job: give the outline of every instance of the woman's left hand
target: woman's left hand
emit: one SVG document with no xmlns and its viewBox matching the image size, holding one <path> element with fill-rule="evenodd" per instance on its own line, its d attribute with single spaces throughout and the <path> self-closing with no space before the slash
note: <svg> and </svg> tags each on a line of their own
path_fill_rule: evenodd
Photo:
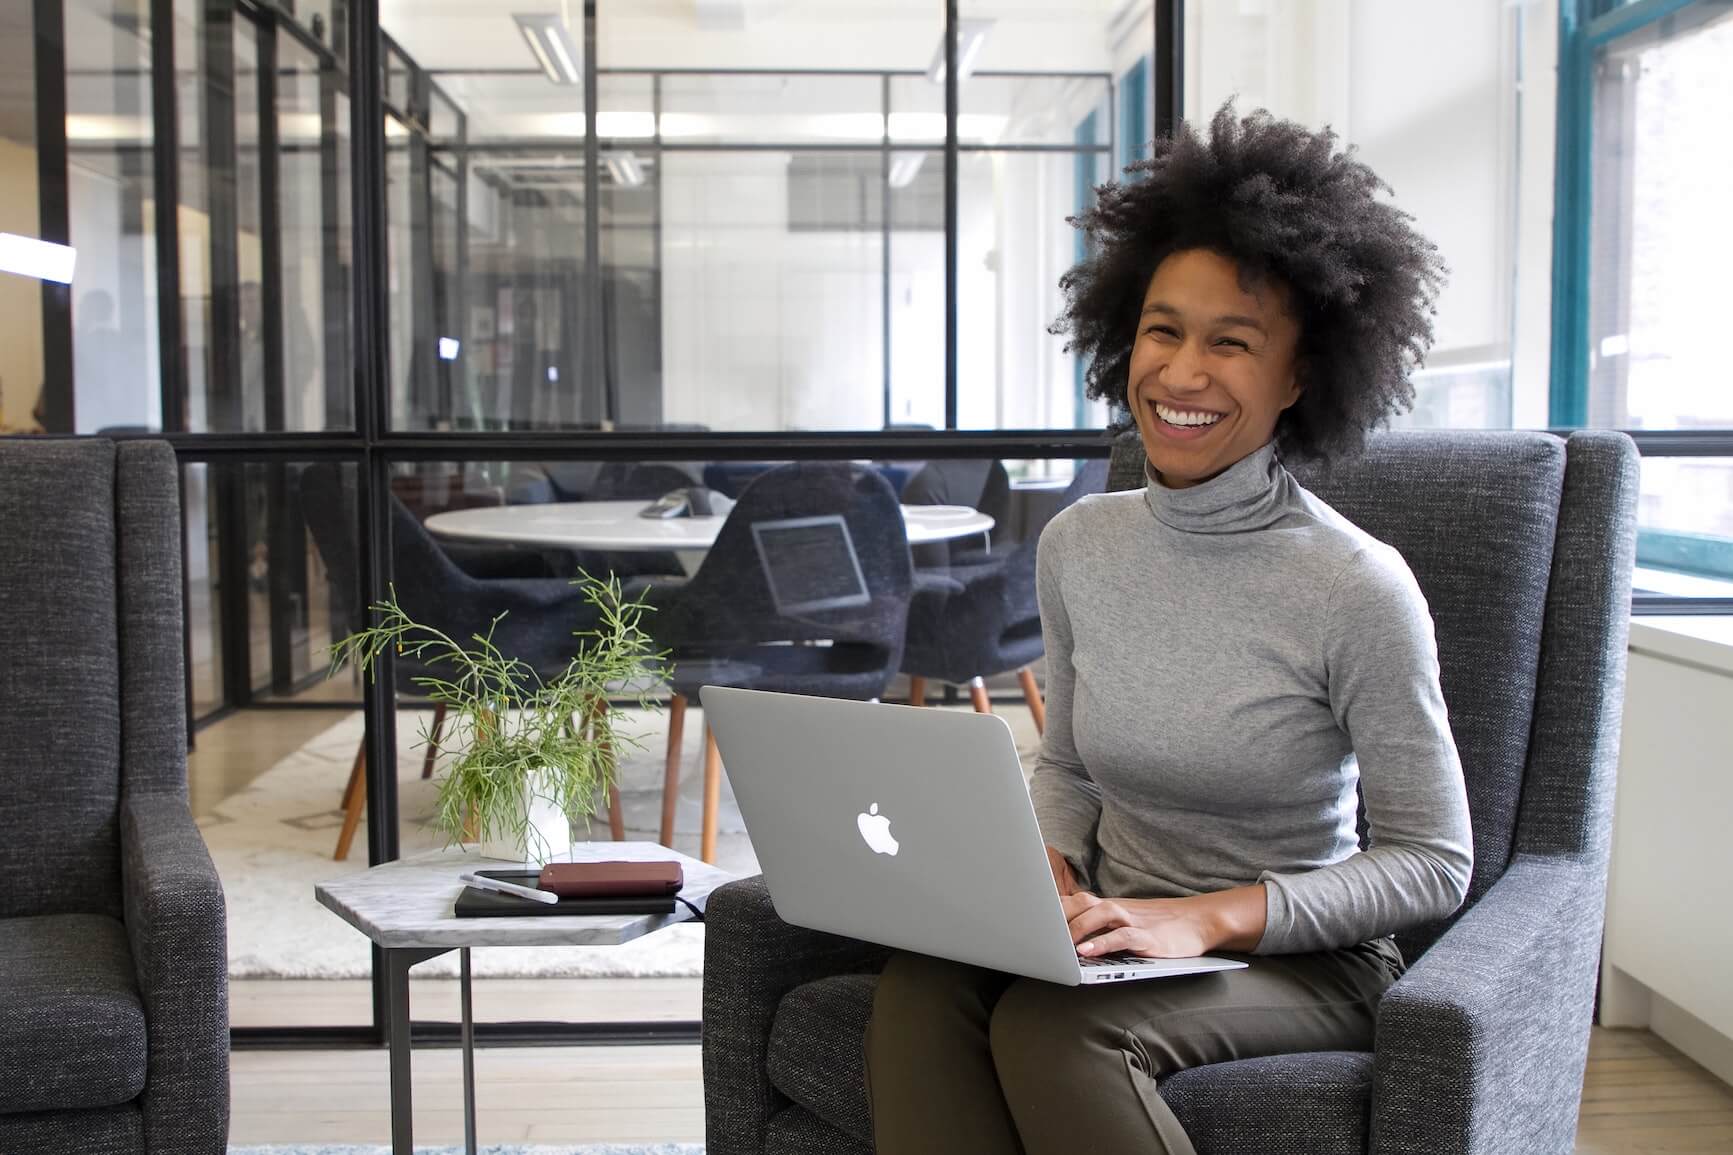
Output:
<svg viewBox="0 0 1733 1155">
<path fill-rule="evenodd" d="M 1190 958 L 1218 949 L 1254 950 L 1265 927 L 1265 889 L 1261 884 L 1192 897 L 1172 899 L 1107 899 L 1082 891 L 1060 899 L 1078 953 L 1087 957 L 1119 952 L 1154 958 Z"/>
</svg>

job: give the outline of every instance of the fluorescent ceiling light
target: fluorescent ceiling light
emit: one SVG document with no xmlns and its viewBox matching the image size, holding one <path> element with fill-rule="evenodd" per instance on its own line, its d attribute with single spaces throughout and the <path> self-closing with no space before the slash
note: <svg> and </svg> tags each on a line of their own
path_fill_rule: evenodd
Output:
<svg viewBox="0 0 1733 1155">
<path fill-rule="evenodd" d="M 579 64 L 580 54 L 563 20 L 557 13 L 514 13 L 513 17 L 538 63 L 551 82 L 562 85 L 579 84 L 583 78 Z"/>
<path fill-rule="evenodd" d="M 993 20 L 965 19 L 959 22 L 957 30 L 957 50 L 959 83 L 967 80 L 974 70 L 974 66 L 986 39 L 994 24 Z M 927 73 L 928 79 L 935 84 L 944 84 L 946 77 L 946 46 L 943 32 Z"/>
<path fill-rule="evenodd" d="M 459 355 L 460 343 L 459 339 L 448 337 L 439 337 L 437 342 L 439 359 L 446 361 L 455 361 Z"/>
<path fill-rule="evenodd" d="M 644 171 L 641 163 L 634 153 L 627 151 L 604 153 L 603 161 L 611 177 L 616 185 L 624 187 L 637 187 L 644 183 Z"/>
<path fill-rule="evenodd" d="M 9 233 L 0 233 L 0 270 L 47 281 L 69 284 L 72 280 L 76 256 L 75 248 Z"/>
<path fill-rule="evenodd" d="M 920 170 L 925 158 L 925 152 L 895 152 L 888 176 L 888 182 L 891 188 L 898 189 L 905 188 L 911 184 Z"/>
</svg>

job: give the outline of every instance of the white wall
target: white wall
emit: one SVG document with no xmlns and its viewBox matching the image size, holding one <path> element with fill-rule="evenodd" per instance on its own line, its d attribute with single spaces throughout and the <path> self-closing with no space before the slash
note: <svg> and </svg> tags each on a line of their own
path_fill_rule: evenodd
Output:
<svg viewBox="0 0 1733 1155">
<path fill-rule="evenodd" d="M 878 232 L 790 233 L 787 218 L 787 154 L 776 153 L 665 154 L 662 190 L 664 420 L 703 423 L 714 429 L 877 429 L 883 418 L 881 252 Z"/>
<path fill-rule="evenodd" d="M 1518 424 L 1544 424 L 1550 328 L 1552 133 L 1557 0 L 1469 0 L 1443 5 L 1430 0 L 1244 0 L 1237 4 L 1196 5 L 1187 10 L 1187 118 L 1202 125 L 1229 95 L 1238 95 L 1242 114 L 1260 106 L 1313 127 L 1330 126 L 1392 188 L 1395 203 L 1416 218 L 1418 229 L 1436 243 L 1451 272 L 1438 302 L 1434 344 L 1421 380 L 1423 403 L 1429 378 L 1461 395 L 1437 399 L 1430 417 L 1449 424 L 1505 424 L 1508 415 L 1483 403 L 1485 378 L 1504 372 L 1498 365 L 1515 362 L 1512 414 Z"/>
<path fill-rule="evenodd" d="M 1726 816 L 1733 807 L 1733 780 L 1728 777 L 1726 752 L 1733 737 L 1726 706 L 1733 697 L 1733 617 L 1655 618 L 1635 618 L 1631 623 L 1603 950 L 1600 1020 L 1604 1026 L 1649 1028 L 1728 1082 L 1733 1082 L 1733 986 L 1727 982 L 1727 958 L 1733 950 L 1733 923 L 1724 916 L 1733 897 L 1733 850 L 1726 837 Z"/>
</svg>

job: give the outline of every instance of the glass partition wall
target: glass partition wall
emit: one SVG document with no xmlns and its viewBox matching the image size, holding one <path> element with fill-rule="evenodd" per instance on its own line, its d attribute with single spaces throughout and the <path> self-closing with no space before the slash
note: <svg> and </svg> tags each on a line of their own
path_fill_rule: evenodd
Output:
<svg viewBox="0 0 1733 1155">
<path fill-rule="evenodd" d="M 452 530 L 451 514 L 507 519 L 574 505 L 580 520 L 694 484 L 731 497 L 782 462 L 853 462 L 913 507 L 940 501 L 990 513 L 982 539 L 918 547 L 910 564 L 933 568 L 972 548 L 1003 559 L 1029 546 L 1084 465 L 1106 455 L 1104 407 L 1083 397 L 1083 368 L 1052 333 L 1060 274 L 1086 252 L 1067 219 L 1183 111 L 1202 122 L 1227 93 L 1310 121 L 1338 123 L 1446 244 L 1468 283 L 1448 300 L 1411 425 L 1490 427 L 1633 423 L 1645 455 L 1639 608 L 1725 608 L 1726 452 L 1708 393 L 1685 405 L 1680 366 L 1637 360 L 1662 331 L 1645 275 L 1673 233 L 1638 222 L 1683 186 L 1651 178 L 1687 162 L 1705 190 L 1727 175 L 1688 149 L 1675 158 L 1657 102 L 1686 82 L 1706 108 L 1725 95 L 1697 58 L 1725 27 L 1681 21 L 1660 40 L 1569 42 L 1599 61 L 1597 116 L 1622 107 L 1627 142 L 1593 177 L 1634 197 L 1596 200 L 1594 243 L 1621 254 L 1595 286 L 1594 412 L 1574 416 L 1547 385 L 1547 243 L 1550 106 L 1526 98 L 1552 66 L 1531 4 L 1486 3 L 1438 42 L 1436 68 L 1475 82 L 1457 103 L 1384 101 L 1380 15 L 1278 2 L 1228 14 L 1171 3 L 998 4 L 995 0 L 761 7 L 525 0 L 513 10 L 421 0 L 283 3 L 236 0 L 38 0 L 7 47 L 35 98 L 0 109 L 4 228 L 80 250 L 71 287 L 0 276 L 8 304 L 0 377 L 0 430 L 166 436 L 182 459 L 193 801 L 232 897 L 237 1042 L 377 1042 L 373 963 L 357 937 L 311 902 L 313 880 L 437 844 L 428 805 L 448 753 L 417 748 L 435 713 L 398 671 L 327 676 L 328 648 L 393 589 L 426 605 L 485 602 L 497 581 L 566 584 L 579 569 L 672 586 L 701 572 L 705 551 L 623 551 L 577 541 L 480 540 Z M 654 1005 L 593 995 L 597 960 L 569 959 L 550 973 L 501 959 L 502 996 L 481 1002 L 484 1041 L 696 1037 L 696 980 Z M 624 757 L 624 822 L 631 837 L 658 837 L 671 701 L 635 716 L 643 749 Z M 1471 187 L 1402 146 L 1402 117 L 1466 133 L 1481 150 Z M 703 728 L 696 716 L 676 754 L 676 844 L 693 849 L 702 809 Z M 1024 680 L 1014 669 L 986 671 L 979 689 L 1025 726 Z M 418 1017 L 449 1017 L 450 983 L 420 982 Z M 1295 28 L 1342 68 L 1291 69 Z M 557 655 L 573 625 L 552 612 L 528 624 Z M 968 680 L 924 686 L 929 701 L 969 704 Z M 748 851 L 723 822 L 720 857 L 746 868 Z M 886 693 L 894 700 L 915 688 L 901 670 Z"/>
<path fill-rule="evenodd" d="M 1105 454 L 1100 410 L 1078 404 L 1079 367 L 1044 330 L 1077 241 L 1065 221 L 1113 171 L 1126 109 L 1117 76 L 1156 47 L 1152 9 L 1113 23 L 1106 0 L 1031 23 L 1025 10 L 961 12 L 910 0 L 863 8 L 795 6 L 730 14 L 688 6 L 524 1 L 521 12 L 408 0 L 331 4 L 225 0 L 39 0 L 20 31 L 37 97 L 4 122 L 10 212 L 45 193 L 9 230 L 72 243 L 84 261 L 73 287 L 18 293 L 0 385 L 0 428 L 167 437 L 181 456 L 192 801 L 230 896 L 234 1027 L 237 1044 L 372 1043 L 378 1036 L 374 966 L 363 940 L 311 902 L 314 880 L 440 844 L 428 808 L 449 753 L 418 748 L 435 715 L 407 677 L 328 672 L 329 648 L 392 591 L 436 619 L 445 600 L 484 604 L 502 581 L 564 592 L 579 569 L 644 584 L 696 575 L 705 557 L 453 537 L 442 517 L 557 503 L 645 502 L 682 482 L 730 495 L 783 462 L 831 463 L 931 504 L 947 462 L 1000 481 L 951 498 L 997 511 L 972 548 L 1010 554 L 1037 534 L 1080 462 Z M 478 1004 L 483 1040 L 696 1039 L 696 976 L 649 1000 L 591 994 L 608 965 L 586 956 L 533 966 L 504 957 L 477 966 L 500 980 Z M 644 749 L 620 760 L 628 835 L 659 838 L 669 699 L 632 716 Z M 674 841 L 699 852 L 704 730 L 697 710 L 677 759 Z M 1030 716 L 1018 670 L 988 671 L 980 687 L 1025 727 Z M 454 1019 L 450 982 L 417 980 L 418 1020 Z M 535 645 L 560 653 L 576 623 L 552 611 L 524 624 Z M 723 820 L 718 860 L 752 865 L 736 820 Z M 932 703 L 970 709 L 969 680 L 924 687 Z M 911 682 L 898 671 L 886 695 L 906 698 Z M 1041 36 L 1068 47 L 1043 60 Z"/>
</svg>

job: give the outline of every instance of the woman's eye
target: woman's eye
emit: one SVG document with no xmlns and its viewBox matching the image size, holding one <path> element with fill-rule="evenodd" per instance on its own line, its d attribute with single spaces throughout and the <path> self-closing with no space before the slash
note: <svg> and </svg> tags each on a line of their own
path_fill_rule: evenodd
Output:
<svg viewBox="0 0 1733 1155">
<path fill-rule="evenodd" d="M 1224 347 L 1233 348 L 1244 351 L 1249 351 L 1249 345 L 1242 340 L 1233 338 L 1219 338 L 1216 343 L 1220 347 Z"/>
<path fill-rule="evenodd" d="M 1172 338 L 1177 336 L 1176 331 L 1169 326 L 1163 325 L 1153 325 L 1145 330 L 1145 334 Z"/>
</svg>

